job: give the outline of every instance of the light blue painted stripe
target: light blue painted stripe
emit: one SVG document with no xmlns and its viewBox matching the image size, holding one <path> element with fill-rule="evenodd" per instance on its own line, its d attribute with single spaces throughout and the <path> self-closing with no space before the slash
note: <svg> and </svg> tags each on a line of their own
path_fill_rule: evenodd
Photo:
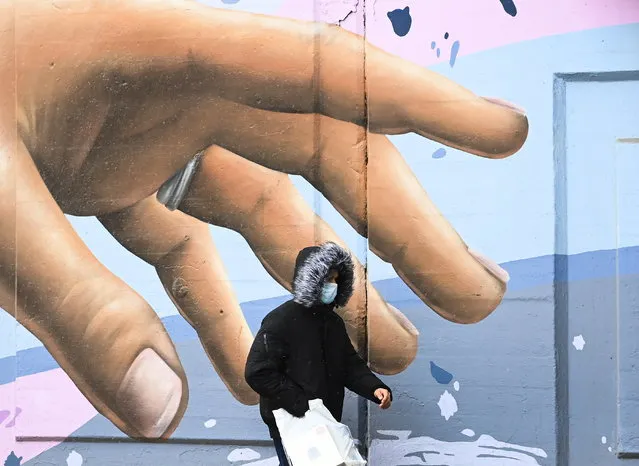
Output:
<svg viewBox="0 0 639 466">
<path fill-rule="evenodd" d="M 576 281 L 614 276 L 616 272 L 616 250 L 584 253 L 572 256 L 557 256 L 566 259 L 557 261 L 567 267 L 568 281 Z M 509 291 L 516 291 L 552 283 L 554 274 L 554 256 L 544 256 L 501 264 L 511 275 Z M 20 351 L 14 356 L 0 359 L 0 385 L 15 381 L 17 360 L 17 376 L 20 377 L 58 368 L 58 365 L 43 346 Z M 403 301 L 415 301 L 416 297 L 399 278 L 376 281 L 375 287 L 399 309 Z M 241 307 L 252 330 L 256 331 L 262 316 L 289 298 L 285 296 L 245 303 Z M 174 343 L 198 338 L 196 332 L 179 316 L 172 316 L 161 319 Z M 628 275 L 639 274 L 639 247 L 619 249 L 620 275 Z M 557 276 L 566 276 L 563 272 Z"/>
</svg>

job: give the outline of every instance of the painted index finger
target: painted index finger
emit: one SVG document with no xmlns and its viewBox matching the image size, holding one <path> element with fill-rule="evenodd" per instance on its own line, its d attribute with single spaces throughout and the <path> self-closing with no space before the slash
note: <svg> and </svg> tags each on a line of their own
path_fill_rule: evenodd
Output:
<svg viewBox="0 0 639 466">
<path fill-rule="evenodd" d="M 288 113 L 318 113 L 364 126 L 375 132 L 391 134 L 414 132 L 434 140 L 481 156 L 504 157 L 516 152 L 526 140 L 529 125 L 525 114 L 513 105 L 480 97 L 440 75 L 368 44 L 362 37 L 335 26 L 212 8 L 195 2 L 166 0 L 154 2 L 121 2 L 109 9 L 93 7 L 85 12 L 52 19 L 54 15 L 32 15 L 29 30 L 40 30 L 55 38 L 56 43 L 70 44 L 64 56 L 73 71 L 72 60 L 82 60 L 76 65 L 84 67 L 97 62 L 102 70 L 106 67 L 133 90 L 153 81 L 157 92 L 146 92 L 148 98 L 167 98 L 184 105 L 191 99 L 219 97 L 258 108 Z M 78 44 L 78 37 L 91 37 L 93 42 L 86 45 Z M 165 82 L 157 84 L 159 74 L 167 77 Z M 34 44 L 40 44 L 47 37 L 38 37 Z M 41 62 L 48 67 L 49 60 L 45 55 Z"/>
<path fill-rule="evenodd" d="M 368 43 L 361 37 L 338 27 L 251 14 L 208 9 L 202 6 L 202 12 L 194 17 L 182 15 L 184 21 L 201 32 L 205 42 L 200 48 L 198 41 L 189 49 L 203 67 L 213 71 L 218 91 L 226 98 L 264 109 L 289 112 L 320 113 L 341 120 L 368 126 L 374 132 L 393 134 L 413 132 L 450 146 L 486 157 L 506 157 L 520 149 L 527 137 L 528 123 L 524 111 L 512 104 L 494 99 L 482 98 L 439 74 L 388 53 Z"/>
</svg>

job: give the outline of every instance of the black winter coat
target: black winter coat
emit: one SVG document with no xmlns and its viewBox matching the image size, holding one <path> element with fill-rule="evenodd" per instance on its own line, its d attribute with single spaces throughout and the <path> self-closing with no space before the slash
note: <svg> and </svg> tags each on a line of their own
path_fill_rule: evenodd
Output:
<svg viewBox="0 0 639 466">
<path fill-rule="evenodd" d="M 301 251 L 297 260 L 293 285 L 294 298 L 269 313 L 263 320 L 249 354 L 245 372 L 246 381 L 260 396 L 260 412 L 272 438 L 280 438 L 272 411 L 283 408 L 294 416 L 301 417 L 308 409 L 308 401 L 319 397 L 335 418 L 341 421 L 345 387 L 370 401 L 380 404 L 374 393 L 378 388 L 390 389 L 375 376 L 357 353 L 350 341 L 343 321 L 334 311 L 334 305 L 343 306 L 349 300 L 353 286 L 353 264 L 349 253 L 334 243 L 327 243 L 321 246 L 308 248 Z M 333 305 L 323 305 L 319 298 L 324 281 L 331 267 L 338 270 L 338 293 Z"/>
</svg>

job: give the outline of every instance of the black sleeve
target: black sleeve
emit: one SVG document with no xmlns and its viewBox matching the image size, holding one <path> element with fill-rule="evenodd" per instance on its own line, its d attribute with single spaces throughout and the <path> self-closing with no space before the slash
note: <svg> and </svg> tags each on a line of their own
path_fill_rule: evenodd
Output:
<svg viewBox="0 0 639 466">
<path fill-rule="evenodd" d="M 343 323 L 342 322 L 343 336 L 345 340 L 345 354 L 344 354 L 346 369 L 346 376 L 345 385 L 347 389 L 379 405 L 381 401 L 374 396 L 374 392 L 379 388 L 383 388 L 389 391 L 392 400 L 392 390 L 377 377 L 370 369 L 364 360 L 362 359 L 354 348 L 349 338 Z"/>
<path fill-rule="evenodd" d="M 286 343 L 269 323 L 265 321 L 256 336 L 249 353 L 245 369 L 245 378 L 249 386 L 260 395 L 273 400 L 291 414 L 297 417 L 302 417 L 309 408 L 308 401 L 301 387 L 285 375 L 284 366 L 287 356 L 287 347 Z"/>
</svg>

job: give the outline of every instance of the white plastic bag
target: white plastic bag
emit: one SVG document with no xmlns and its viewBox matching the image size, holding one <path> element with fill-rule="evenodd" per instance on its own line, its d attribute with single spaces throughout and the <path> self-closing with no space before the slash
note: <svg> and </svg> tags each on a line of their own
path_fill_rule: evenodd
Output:
<svg viewBox="0 0 639 466">
<path fill-rule="evenodd" d="M 348 427 L 336 421 L 320 399 L 309 400 L 309 411 L 301 418 L 296 418 L 282 408 L 273 412 L 281 437 L 284 448 L 292 466 L 363 466 L 367 464 L 358 451 Z"/>
</svg>

